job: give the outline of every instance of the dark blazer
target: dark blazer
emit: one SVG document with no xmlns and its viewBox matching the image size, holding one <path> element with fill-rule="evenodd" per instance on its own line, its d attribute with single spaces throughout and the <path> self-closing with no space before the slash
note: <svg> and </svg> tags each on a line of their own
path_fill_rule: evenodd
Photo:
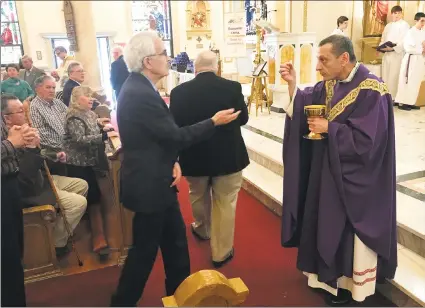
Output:
<svg viewBox="0 0 425 308">
<path fill-rule="evenodd" d="M 20 171 L 18 175 L 18 180 L 20 189 L 22 196 L 23 207 L 29 207 L 43 205 L 55 205 L 56 201 L 55 196 L 48 180 L 47 176 L 44 171 L 44 166 L 43 159 L 40 155 L 40 149 L 26 149 L 20 152 L 19 159 Z"/>
<path fill-rule="evenodd" d="M 35 93 L 35 90 L 34 83 L 36 79 L 46 74 L 44 70 L 37 68 L 34 65 L 29 75 L 27 77 L 26 71 L 25 69 L 21 69 L 19 73 L 19 79 L 26 81 L 31 87 Z"/>
<path fill-rule="evenodd" d="M 240 83 L 228 80 L 217 76 L 212 72 L 205 72 L 197 75 L 195 79 L 181 84 L 172 90 L 170 96 L 170 110 L 178 126 L 187 126 L 211 117 L 220 110 L 233 108 L 237 111 L 241 110 L 241 114 L 237 120 L 224 126 L 218 127 L 212 138 L 196 144 L 181 151 L 179 159 L 184 176 L 221 176 L 239 172 L 249 165 L 249 159 L 246 147 L 241 134 L 241 126 L 246 124 L 248 120 L 248 111 L 244 99 Z"/>
<path fill-rule="evenodd" d="M 212 119 L 207 119 L 191 126 L 180 128 L 176 125 L 168 107 L 148 79 L 140 73 L 131 73 L 124 83 L 119 96 L 119 102 L 117 112 L 117 119 L 122 145 L 121 188 L 121 199 L 125 207 L 136 212 L 151 212 L 163 210 L 169 206 L 177 203 L 176 189 L 170 187 L 173 180 L 172 175 L 173 167 L 177 159 L 179 150 L 201 140 L 211 137 L 216 132 Z"/>
<path fill-rule="evenodd" d="M 67 106 L 69 106 L 71 97 L 72 91 L 75 87 L 80 86 L 80 84 L 74 80 L 68 79 L 65 84 L 63 88 L 62 99 L 63 97 L 62 102 Z"/>
<path fill-rule="evenodd" d="M 110 79 L 113 90 L 114 89 L 116 96 L 116 98 L 118 98 L 121 88 L 125 81 L 129 75 L 129 71 L 128 71 L 126 63 L 125 63 L 122 55 L 118 59 L 111 64 L 111 72 Z"/>
</svg>

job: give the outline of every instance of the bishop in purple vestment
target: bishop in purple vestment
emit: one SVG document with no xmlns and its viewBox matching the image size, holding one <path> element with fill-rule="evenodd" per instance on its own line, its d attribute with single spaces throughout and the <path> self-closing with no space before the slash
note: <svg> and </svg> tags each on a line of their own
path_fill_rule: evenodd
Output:
<svg viewBox="0 0 425 308">
<path fill-rule="evenodd" d="M 328 302 L 332 305 L 344 304 L 353 299 L 360 301 L 375 292 L 375 283 L 385 278 L 393 278 L 397 265 L 395 149 L 394 118 L 391 95 L 382 80 L 373 74 L 364 66 L 356 61 L 351 40 L 345 36 L 333 35 L 320 42 L 317 68 L 324 80 L 302 90 L 296 88 L 296 73 L 291 63 L 282 64 L 280 71 L 282 78 L 287 81 L 291 100 L 286 109 L 287 114 L 285 126 L 283 155 L 284 169 L 284 185 L 282 231 L 282 246 L 287 247 L 298 247 L 297 267 L 307 275 L 309 286 L 330 291 Z M 326 105 L 326 118 L 306 118 L 303 108 L 308 105 Z M 302 137 L 310 132 L 321 133 L 328 138 L 322 140 L 309 140 Z"/>
</svg>

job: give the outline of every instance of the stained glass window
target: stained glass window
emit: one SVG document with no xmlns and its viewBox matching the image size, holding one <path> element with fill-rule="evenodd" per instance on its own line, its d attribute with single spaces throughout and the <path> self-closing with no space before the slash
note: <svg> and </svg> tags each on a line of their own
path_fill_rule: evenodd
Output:
<svg viewBox="0 0 425 308">
<path fill-rule="evenodd" d="M 0 40 L 1 50 L 1 65 L 3 66 L 12 63 L 18 63 L 23 54 L 23 50 L 21 37 L 17 13 L 16 8 L 15 1 L 5 1 L 1 0 L 1 36 Z"/>
<path fill-rule="evenodd" d="M 172 32 L 171 19 L 171 0 L 166 0 L 164 1 L 132 1 L 132 17 L 133 31 L 134 33 L 142 31 L 153 30 L 157 32 L 164 42 L 166 48 L 169 55 L 173 56 Z"/>
<path fill-rule="evenodd" d="M 245 3 L 246 19 L 246 34 L 249 35 L 255 35 L 256 28 L 255 27 L 255 21 L 262 19 L 267 20 L 267 1 L 265 0 L 245 0 L 244 3 Z"/>
</svg>

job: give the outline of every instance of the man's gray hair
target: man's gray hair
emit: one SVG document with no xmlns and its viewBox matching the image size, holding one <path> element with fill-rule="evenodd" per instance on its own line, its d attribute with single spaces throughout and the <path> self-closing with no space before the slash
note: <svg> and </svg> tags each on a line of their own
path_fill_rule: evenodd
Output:
<svg viewBox="0 0 425 308">
<path fill-rule="evenodd" d="M 356 57 L 354 51 L 353 45 L 351 39 L 345 36 L 341 35 L 332 35 L 324 39 L 319 43 L 319 47 L 320 47 L 326 44 L 332 44 L 333 48 L 332 49 L 333 54 L 338 57 L 344 53 L 347 52 L 349 56 L 349 60 L 352 64 L 356 62 Z"/>
<path fill-rule="evenodd" d="M 78 66 L 82 66 L 80 62 L 74 61 L 73 61 L 68 65 L 67 72 L 69 76 L 71 72 L 72 74 L 73 69 Z"/>
<path fill-rule="evenodd" d="M 39 77 L 35 80 L 34 85 L 35 89 L 36 88 L 43 84 L 47 80 L 55 81 L 54 78 L 48 75 L 44 75 Z"/>
<path fill-rule="evenodd" d="M 143 61 L 146 57 L 156 55 L 155 44 L 154 45 L 155 39 L 159 38 L 156 32 L 150 31 L 144 31 L 134 35 L 126 45 L 124 49 L 123 57 L 129 71 L 130 72 L 140 73 L 143 69 Z"/>
<path fill-rule="evenodd" d="M 124 50 L 122 46 L 118 45 L 117 45 L 115 46 L 114 46 L 112 50 L 113 52 L 116 51 L 117 51 L 121 54 L 122 54 Z"/>
<path fill-rule="evenodd" d="M 209 50 L 206 50 L 199 53 L 194 63 L 195 69 L 197 73 L 204 71 L 212 71 L 217 72 L 218 70 L 218 62 L 217 55 L 213 52 Z"/>
<path fill-rule="evenodd" d="M 31 56 L 27 55 L 23 55 L 21 59 L 22 60 L 27 60 L 27 59 L 31 61 L 33 61 Z"/>
</svg>

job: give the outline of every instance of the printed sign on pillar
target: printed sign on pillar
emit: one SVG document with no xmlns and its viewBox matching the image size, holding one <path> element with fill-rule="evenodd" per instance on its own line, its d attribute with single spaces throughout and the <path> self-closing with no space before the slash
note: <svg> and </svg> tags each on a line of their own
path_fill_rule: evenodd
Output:
<svg viewBox="0 0 425 308">
<path fill-rule="evenodd" d="M 224 18 L 225 46 L 223 56 L 228 57 L 245 57 L 246 53 L 246 44 L 245 40 L 246 36 L 245 17 L 245 12 L 239 12 L 237 13 L 226 13 Z"/>
</svg>

